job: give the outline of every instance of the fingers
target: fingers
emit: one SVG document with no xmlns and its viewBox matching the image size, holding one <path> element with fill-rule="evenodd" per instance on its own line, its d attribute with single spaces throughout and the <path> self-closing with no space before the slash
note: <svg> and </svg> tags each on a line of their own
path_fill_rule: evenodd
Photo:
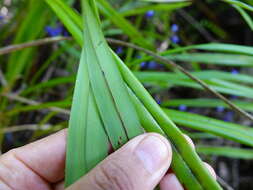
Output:
<svg viewBox="0 0 253 190">
<path fill-rule="evenodd" d="M 161 190 L 184 190 L 183 186 L 181 184 L 174 173 L 170 173 L 166 175 L 162 178 L 162 179 L 160 183 L 160 186 Z M 204 163 L 207 168 L 212 176 L 216 179 L 216 174 L 214 170 L 209 164 L 205 163 Z"/>
<path fill-rule="evenodd" d="M 44 189 L 42 190 L 50 189 L 48 182 L 55 183 L 63 179 L 64 175 L 65 158 L 66 130 L 57 133 L 34 143 L 27 145 L 23 147 L 12 150 L 5 154 L 0 157 L 0 178 L 3 183 L 14 189 L 18 186 L 20 190 L 21 189 Z M 11 187 L 14 185 L 16 187 Z"/>
<path fill-rule="evenodd" d="M 184 134 L 185 139 L 186 139 L 192 148 L 195 149 L 195 146 L 192 140 L 189 136 Z"/>
<path fill-rule="evenodd" d="M 120 189 L 129 190 L 141 190 L 139 189 L 152 190 L 157 185 L 168 169 L 170 165 L 172 157 L 172 153 L 170 145 L 167 140 L 163 137 L 157 134 L 150 133 L 148 134 L 144 134 L 137 137 L 130 141 L 119 150 L 114 153 L 107 158 L 95 168 L 88 174 L 80 179 L 80 180 L 68 188 L 68 190 L 90 189 L 97 190 L 101 190 L 105 189 L 116 190 Z"/>
<path fill-rule="evenodd" d="M 184 190 L 184 189 L 177 178 L 175 174 L 171 173 L 166 175 L 165 175 L 162 180 L 161 179 L 160 186 L 161 190 Z"/>
<path fill-rule="evenodd" d="M 162 180 L 161 179 L 160 186 L 161 190 L 184 190 L 183 186 L 181 184 L 174 173 L 170 173 L 166 175 L 165 175 Z M 204 162 L 204 164 L 207 168 L 212 176 L 216 179 L 216 174 L 213 168 L 208 164 Z M 186 139 L 193 149 L 195 146 L 193 142 L 189 136 L 185 135 L 184 135 Z"/>
<path fill-rule="evenodd" d="M 207 163 L 204 162 L 204 164 L 205 166 L 213 177 L 214 178 L 216 179 L 217 177 L 215 172 L 213 168 L 211 167 L 213 166 L 211 166 Z"/>
<path fill-rule="evenodd" d="M 63 181 L 58 183 L 54 185 L 53 184 L 53 189 L 56 190 L 64 190 L 65 187 L 64 182 L 65 181 Z"/>
</svg>

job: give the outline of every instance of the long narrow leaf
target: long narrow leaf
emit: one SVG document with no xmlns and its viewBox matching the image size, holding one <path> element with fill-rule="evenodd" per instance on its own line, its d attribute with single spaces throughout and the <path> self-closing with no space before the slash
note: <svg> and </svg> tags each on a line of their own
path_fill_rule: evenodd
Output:
<svg viewBox="0 0 253 190">
<path fill-rule="evenodd" d="M 130 98 L 119 71 L 109 48 L 104 38 L 101 28 L 95 2 L 92 0 L 86 1 L 82 1 L 85 25 L 84 33 L 85 45 L 83 49 L 77 80 L 71 114 L 69 135 L 68 140 L 66 170 L 66 178 L 65 183 L 68 187 L 91 169 L 108 154 L 110 143 L 114 150 L 118 148 L 130 139 L 142 133 L 141 126 L 133 105 L 130 103 Z M 82 149 L 81 154 L 76 149 Z"/>
<path fill-rule="evenodd" d="M 230 147 L 219 147 L 211 146 L 199 145 L 196 147 L 196 151 L 202 154 L 207 155 L 221 156 L 226 157 L 238 159 L 243 159 L 252 160 L 253 158 L 253 150 L 251 149 L 245 149 Z"/>
<path fill-rule="evenodd" d="M 165 113 L 170 117 L 171 117 L 173 121 L 179 125 L 183 126 L 197 130 L 206 132 L 229 139 L 231 139 L 235 141 L 249 146 L 253 146 L 253 131 L 252 129 L 248 127 L 222 121 L 218 120 L 208 117 L 202 116 L 195 114 L 191 113 L 187 113 L 169 109 L 164 109 Z"/>
<path fill-rule="evenodd" d="M 191 107 L 195 107 L 210 108 L 215 108 L 221 106 L 222 106 L 225 108 L 230 109 L 230 107 L 222 101 L 217 99 L 209 99 L 200 98 L 196 99 L 173 99 L 168 101 L 164 101 L 162 104 L 162 106 L 167 107 L 179 107 L 177 106 L 183 105 Z M 253 112 L 253 104 L 252 102 L 242 101 L 234 100 L 236 101 L 232 101 L 233 103 L 242 109 L 246 110 L 247 111 Z"/>
</svg>

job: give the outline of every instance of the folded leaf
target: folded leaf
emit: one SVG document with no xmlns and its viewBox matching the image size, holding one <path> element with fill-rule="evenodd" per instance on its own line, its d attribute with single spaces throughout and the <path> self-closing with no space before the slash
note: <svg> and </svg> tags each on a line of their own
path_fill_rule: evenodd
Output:
<svg viewBox="0 0 253 190">
<path fill-rule="evenodd" d="M 70 119 L 68 137 L 66 169 L 66 186 L 69 186 L 85 174 L 104 158 L 108 155 L 111 145 L 114 150 L 120 147 L 130 139 L 142 133 L 143 133 L 139 119 L 132 104 L 126 87 L 118 69 L 116 62 L 105 40 L 101 29 L 96 7 L 93 0 L 86 0 L 82 2 L 85 22 L 84 33 L 85 45 L 83 49 L 78 73 Z"/>
</svg>

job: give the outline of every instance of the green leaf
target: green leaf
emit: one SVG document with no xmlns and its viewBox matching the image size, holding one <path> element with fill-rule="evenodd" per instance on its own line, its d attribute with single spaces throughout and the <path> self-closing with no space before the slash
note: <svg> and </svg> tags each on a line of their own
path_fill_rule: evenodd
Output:
<svg viewBox="0 0 253 190">
<path fill-rule="evenodd" d="M 253 21 L 249 14 L 240 7 L 236 5 L 234 5 L 235 9 L 239 12 L 250 28 L 252 31 L 253 29 Z"/>
<path fill-rule="evenodd" d="M 253 7 L 249 5 L 238 0 L 222 0 L 225 2 L 229 3 L 233 5 L 236 5 L 247 10 L 252 11 L 253 11 Z"/>
<path fill-rule="evenodd" d="M 251 84 L 253 84 L 253 77 L 249 75 L 243 74 L 236 74 L 236 75 L 229 72 L 220 71 L 212 70 L 202 70 L 204 71 L 190 72 L 190 73 L 196 77 L 197 77 L 202 80 L 209 80 L 218 79 L 226 81 L 230 81 L 238 83 Z M 162 82 L 169 82 L 174 79 L 175 80 L 186 80 L 190 81 L 190 79 L 186 76 L 182 74 L 178 73 L 170 72 L 161 72 L 147 71 L 144 71 L 140 72 L 135 72 L 135 75 L 140 79 L 145 82 L 155 82 L 153 81 Z"/>
<path fill-rule="evenodd" d="M 227 54 L 215 53 L 184 53 L 182 54 L 169 55 L 165 56 L 165 57 L 170 60 L 176 61 L 191 62 L 195 62 L 209 64 L 213 64 L 227 66 L 233 66 L 252 67 L 253 65 L 253 58 L 252 56 L 242 55 Z"/>
<path fill-rule="evenodd" d="M 177 3 L 159 4 L 146 5 L 140 4 L 142 5 L 138 4 L 137 6 L 132 6 L 128 8 L 130 9 L 125 9 L 120 12 L 121 14 L 122 15 L 126 17 L 127 16 L 132 16 L 145 13 L 150 10 L 159 11 L 172 11 L 176 9 L 182 8 L 191 4 L 188 2 L 180 2 L 182 3 Z"/>
<path fill-rule="evenodd" d="M 187 46 L 191 48 L 189 49 L 194 49 L 207 50 L 216 52 L 225 52 L 241 54 L 249 55 L 253 55 L 253 48 L 249 46 L 241 45 L 230 44 L 216 43 L 211 43 L 207 44 L 203 44 L 190 46 Z M 186 46 L 185 48 L 187 48 Z"/>
<path fill-rule="evenodd" d="M 191 73 L 194 75 L 205 81 L 209 86 L 210 87 L 222 93 L 240 96 L 242 97 L 253 98 L 253 92 L 252 88 L 245 85 L 240 84 L 220 79 L 226 79 L 233 81 L 239 81 L 245 83 L 252 83 L 252 77 L 246 75 L 240 75 L 237 77 L 231 74 L 221 73 L 217 72 L 217 78 L 215 74 L 216 73 L 210 73 L 203 71 L 199 72 L 197 72 Z M 148 85 L 154 85 L 159 86 L 162 88 L 166 88 L 176 86 L 181 86 L 204 90 L 203 89 L 203 87 L 185 76 L 179 74 L 175 74 L 162 72 L 135 72 L 136 75 L 140 81 Z M 248 82 L 247 79 L 251 79 Z M 230 75 L 230 79 L 229 78 Z M 241 76 L 241 80 L 240 77 Z"/>
<path fill-rule="evenodd" d="M 89 80 L 87 75 L 87 71 L 85 69 L 85 64 L 80 64 L 77 76 L 73 100 L 70 118 L 69 125 L 68 133 L 68 137 L 66 159 L 66 168 L 65 185 L 67 186 L 71 185 L 74 181 L 78 180 L 87 170 L 85 161 L 86 159 L 85 155 L 86 155 L 85 147 L 87 146 L 86 141 L 87 131 L 86 129 L 89 100 L 91 101 L 89 90 L 90 90 Z M 85 58 L 86 57 L 82 56 L 80 63 L 84 62 Z M 102 149 L 101 147 L 101 151 L 103 151 Z M 75 150 L 78 149 L 78 151 Z"/>
<path fill-rule="evenodd" d="M 225 55 L 226 60 L 227 64 L 238 64 L 238 63 L 241 58 L 236 58 L 236 62 L 234 61 L 230 61 L 237 55 L 232 55 L 235 54 L 249 55 L 253 56 L 253 48 L 249 46 L 238 45 L 232 44 L 212 43 L 207 43 L 209 44 L 190 45 L 190 46 L 174 48 L 160 53 L 161 56 L 168 56 L 172 55 L 172 60 L 173 58 L 173 54 L 177 55 L 175 56 L 177 57 L 173 59 L 179 58 L 181 54 L 177 54 L 176 53 L 184 52 L 185 56 L 190 57 L 191 53 L 185 53 L 185 51 L 191 50 L 194 49 L 204 50 L 216 52 L 220 52 L 233 53 L 233 54 L 218 54 L 214 55 L 215 60 L 217 63 L 215 64 L 222 64 L 222 60 L 223 58 L 222 55 Z M 136 65 L 142 63 L 140 62 L 148 61 L 153 59 L 153 57 L 149 56 L 143 56 L 142 58 L 134 60 L 134 61 L 129 64 L 132 65 Z M 205 54 L 201 54 L 197 53 L 199 54 L 195 54 L 196 56 L 190 61 L 197 61 L 195 60 L 202 61 L 206 61 L 207 59 L 202 55 L 206 55 Z M 208 60 L 208 63 L 212 63 L 212 54 L 207 54 L 211 60 Z M 252 57 L 247 56 L 246 55 L 245 60 L 252 61 Z M 188 61 L 185 57 L 181 59 L 183 60 L 181 61 Z M 217 56 L 222 57 L 222 59 L 218 59 Z M 246 65 L 250 65 L 252 63 L 246 63 Z"/>
<path fill-rule="evenodd" d="M 232 123 L 222 121 L 208 117 L 204 116 L 201 116 L 196 114 L 183 112 L 169 109 L 164 109 L 165 113 L 177 124 L 185 127 L 194 129 L 200 131 L 206 132 L 231 140 L 250 146 L 253 146 L 253 131 L 251 128 L 244 126 Z"/>
<path fill-rule="evenodd" d="M 161 3 L 166 3 L 179 2 L 186 2 L 190 0 L 141 0 L 144 1 L 148 2 Z"/>
<path fill-rule="evenodd" d="M 199 145 L 196 147 L 196 151 L 199 153 L 206 155 L 210 155 L 226 157 L 238 159 L 242 159 L 251 160 L 253 159 L 253 150 L 251 149 L 245 149 L 230 147 L 221 147 L 211 146 Z"/>
<path fill-rule="evenodd" d="M 200 98 L 196 99 L 173 99 L 168 101 L 164 101 L 162 104 L 162 106 L 167 107 L 177 107 L 181 105 L 185 105 L 191 107 L 215 108 L 219 106 L 222 106 L 228 109 L 230 109 L 230 107 L 222 101 L 217 99 L 209 99 Z M 253 112 L 253 103 L 251 102 L 235 100 L 231 102 L 236 105 L 242 109 L 248 111 Z"/>
<path fill-rule="evenodd" d="M 103 121 L 108 122 L 108 126 L 106 122 L 104 126 L 112 128 L 114 126 L 119 129 L 120 123 L 122 123 L 122 130 L 127 132 L 127 138 L 129 139 L 136 136 L 136 130 L 140 127 L 136 113 L 133 107 L 129 104 L 130 100 L 129 95 L 123 81 L 114 58 L 112 55 L 111 51 L 106 42 L 102 33 L 98 18 L 98 15 L 94 15 L 88 8 L 88 4 L 84 4 L 85 19 L 86 27 L 84 35 L 86 40 L 86 44 L 84 47 L 84 51 L 86 59 L 86 63 L 88 66 L 88 71 L 91 83 L 95 98 L 97 102 L 97 105 L 102 113 L 101 114 Z M 108 115 L 109 109 L 113 111 L 112 107 L 115 107 L 115 115 Z M 116 142 L 112 144 L 114 148 L 118 147 L 119 137 Z M 117 121 L 117 118 L 120 118 L 119 123 L 111 123 Z M 112 139 L 116 138 L 112 134 Z M 111 118 L 115 118 L 114 121 L 109 121 L 113 119 Z M 109 128 L 108 130 L 108 134 L 110 137 Z M 95 9 L 95 5 L 94 4 L 92 8 Z M 140 134 L 140 130 L 139 132 L 137 134 Z M 108 102 L 113 101 L 110 103 Z"/>
<path fill-rule="evenodd" d="M 118 148 L 132 138 L 142 133 L 141 126 L 134 107 L 131 103 L 130 98 L 111 51 L 104 38 L 101 28 L 99 18 L 95 4 L 93 0 L 84 0 L 82 3 L 85 27 L 84 32 L 85 45 L 83 49 L 74 95 L 68 134 L 67 159 L 66 164 L 67 166 L 65 183 L 67 187 L 72 184 L 91 169 L 106 156 L 109 151 L 110 143 L 114 150 Z M 80 152 L 75 150 L 83 150 Z"/>
</svg>

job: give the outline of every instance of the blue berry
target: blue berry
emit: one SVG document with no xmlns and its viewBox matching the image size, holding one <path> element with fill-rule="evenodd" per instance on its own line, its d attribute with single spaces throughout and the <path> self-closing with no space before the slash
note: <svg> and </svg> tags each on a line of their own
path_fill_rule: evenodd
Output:
<svg viewBox="0 0 253 190">
<path fill-rule="evenodd" d="M 142 62 L 140 65 L 140 66 L 142 69 L 146 67 L 147 66 L 147 62 Z"/>
<path fill-rule="evenodd" d="M 230 98 L 231 100 L 235 100 L 239 97 L 235 95 L 231 95 Z"/>
<path fill-rule="evenodd" d="M 63 33 L 63 28 L 64 27 L 60 26 L 55 27 L 47 26 L 46 25 L 45 30 L 48 34 L 48 35 L 52 37 L 59 36 Z"/>
<path fill-rule="evenodd" d="M 220 113 L 224 111 L 226 109 L 222 106 L 217 106 L 216 109 L 216 111 Z"/>
<path fill-rule="evenodd" d="M 117 55 L 118 54 L 122 54 L 123 52 L 123 48 L 122 47 L 118 47 L 116 50 Z"/>
<path fill-rule="evenodd" d="M 175 33 L 179 31 L 179 26 L 176 24 L 172 24 L 171 29 L 171 31 Z"/>
<path fill-rule="evenodd" d="M 159 98 L 155 98 L 156 101 L 159 106 L 161 104 L 161 100 Z"/>
<path fill-rule="evenodd" d="M 158 65 L 155 61 L 150 61 L 148 64 L 148 69 L 157 69 L 159 67 L 159 63 Z"/>
<path fill-rule="evenodd" d="M 155 13 L 154 10 L 150 10 L 148 11 L 147 11 L 145 15 L 147 19 L 148 18 L 152 18 L 153 17 Z"/>
<path fill-rule="evenodd" d="M 173 35 L 171 38 L 172 43 L 178 44 L 180 42 L 180 38 L 176 35 Z"/>
<path fill-rule="evenodd" d="M 186 111 L 187 110 L 187 106 L 185 105 L 180 105 L 178 109 L 181 111 Z"/>
<path fill-rule="evenodd" d="M 234 68 L 231 72 L 231 74 L 235 75 L 239 73 L 239 71 L 235 69 Z"/>
<path fill-rule="evenodd" d="M 234 115 L 234 113 L 230 111 L 226 113 L 223 120 L 227 122 L 229 122 L 233 121 Z"/>
</svg>

